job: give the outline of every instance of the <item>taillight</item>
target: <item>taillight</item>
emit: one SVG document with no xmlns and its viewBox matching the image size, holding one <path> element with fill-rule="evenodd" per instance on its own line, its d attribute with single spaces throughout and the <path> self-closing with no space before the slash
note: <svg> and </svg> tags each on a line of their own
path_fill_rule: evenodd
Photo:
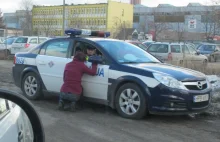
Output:
<svg viewBox="0 0 220 142">
<path fill-rule="evenodd" d="M 14 60 L 13 62 L 15 65 L 16 61 L 16 56 L 14 56 Z"/>
<path fill-rule="evenodd" d="M 31 45 L 27 43 L 26 43 L 25 46 L 25 48 L 27 48 Z"/>
<path fill-rule="evenodd" d="M 172 53 L 169 53 L 168 56 L 168 60 L 172 60 Z"/>
</svg>

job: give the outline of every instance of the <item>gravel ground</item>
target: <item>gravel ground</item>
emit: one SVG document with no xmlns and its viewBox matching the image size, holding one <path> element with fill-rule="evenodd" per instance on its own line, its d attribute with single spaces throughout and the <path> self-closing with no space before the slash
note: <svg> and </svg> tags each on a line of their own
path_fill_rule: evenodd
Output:
<svg viewBox="0 0 220 142">
<path fill-rule="evenodd" d="M 47 142 L 73 142 L 104 142 L 102 141 L 110 142 L 120 141 L 133 142 L 147 142 L 145 141 L 153 142 L 157 141 L 158 142 L 189 142 L 205 142 L 209 141 L 214 142 L 220 142 L 220 120 L 217 116 L 213 115 L 204 115 L 193 118 L 189 117 L 177 116 L 156 116 L 152 115 L 146 119 L 140 120 L 130 120 L 122 118 L 117 114 L 115 110 L 110 109 L 106 109 L 106 107 L 100 105 L 90 104 L 86 104 L 84 110 L 75 113 L 67 112 L 61 112 L 56 109 L 57 103 L 57 97 L 51 96 L 47 96 L 44 100 L 36 101 L 32 101 L 36 109 L 40 115 L 42 121 L 44 126 L 46 137 Z M 1 88 L 10 90 L 21 93 L 20 89 L 16 87 L 13 83 L 11 71 L 12 63 L 11 61 L 0 61 L 0 84 Z"/>
</svg>

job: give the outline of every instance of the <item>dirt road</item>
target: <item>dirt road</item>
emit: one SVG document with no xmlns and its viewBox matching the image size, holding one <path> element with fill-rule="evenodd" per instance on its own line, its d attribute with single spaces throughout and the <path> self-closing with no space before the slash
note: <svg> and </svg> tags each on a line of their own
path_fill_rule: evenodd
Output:
<svg viewBox="0 0 220 142">
<path fill-rule="evenodd" d="M 46 137 L 46 142 L 89 142 L 104 142 L 102 141 L 111 142 L 123 142 L 121 141 L 130 142 L 174 142 L 208 142 L 206 141 L 215 142 L 220 142 L 220 119 L 216 117 L 211 116 L 207 116 L 191 119 L 186 117 L 170 116 L 151 116 L 143 120 L 130 120 L 121 118 L 116 112 L 117 111 L 111 109 L 107 109 L 103 106 L 91 104 L 86 104 L 84 110 L 75 113 L 67 112 L 61 112 L 56 109 L 57 103 L 57 97 L 47 96 L 45 100 L 37 101 L 32 101 L 32 102 L 39 113 L 44 126 Z M 19 89 L 13 85 L 11 70 L 12 65 L 12 61 L 0 61 L 0 87 L 6 89 L 15 91 L 21 93 Z"/>
</svg>

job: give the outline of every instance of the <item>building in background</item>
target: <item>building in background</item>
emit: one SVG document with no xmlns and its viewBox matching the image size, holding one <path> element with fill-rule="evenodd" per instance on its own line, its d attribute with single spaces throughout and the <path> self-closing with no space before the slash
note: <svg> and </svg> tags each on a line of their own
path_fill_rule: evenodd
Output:
<svg viewBox="0 0 220 142">
<path fill-rule="evenodd" d="M 141 0 L 130 0 L 130 4 L 136 5 L 141 4 Z"/>
<path fill-rule="evenodd" d="M 4 13 L 3 16 L 4 22 L 6 27 L 8 28 L 17 29 L 18 31 L 23 30 L 23 34 L 28 36 L 31 35 L 31 30 L 32 32 L 31 25 L 31 11 L 27 12 L 24 10 L 17 10 L 16 12 L 12 13 Z"/>
<path fill-rule="evenodd" d="M 138 31 L 142 31 L 154 35 L 154 38 L 160 39 L 179 40 L 197 40 L 206 39 L 211 36 L 220 34 L 220 24 L 219 20 L 220 16 L 220 6 L 205 6 L 198 3 L 190 3 L 186 6 L 182 7 L 178 7 L 167 4 L 160 4 L 156 7 L 148 7 L 141 5 L 134 5 L 134 16 L 133 20 L 134 20 L 133 28 L 137 29 Z"/>
<path fill-rule="evenodd" d="M 122 27 L 132 28 L 133 22 L 133 5 L 127 3 L 123 3 L 114 1 L 108 1 L 108 3 L 90 4 L 68 5 L 65 6 L 65 28 L 82 28 L 94 30 L 101 30 L 113 32 L 117 31 Z M 59 36 L 63 34 L 62 28 L 63 20 L 63 6 L 34 6 L 32 11 L 33 15 L 32 22 L 33 30 L 35 35 L 54 36 Z"/>
</svg>

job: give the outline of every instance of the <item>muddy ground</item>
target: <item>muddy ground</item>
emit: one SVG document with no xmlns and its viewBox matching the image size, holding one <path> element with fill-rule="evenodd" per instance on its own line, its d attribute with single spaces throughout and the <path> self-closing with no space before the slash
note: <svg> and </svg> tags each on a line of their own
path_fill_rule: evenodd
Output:
<svg viewBox="0 0 220 142">
<path fill-rule="evenodd" d="M 111 142 L 120 142 L 124 141 L 129 142 L 156 142 L 201 142 L 220 142 L 220 121 L 219 117 L 210 115 L 206 116 L 201 116 L 194 118 L 185 117 L 181 116 L 158 116 L 152 115 L 149 117 L 142 120 L 130 120 L 122 118 L 117 114 L 115 110 L 107 109 L 103 106 L 92 104 L 86 104 L 84 110 L 75 113 L 67 112 L 61 112 L 56 109 L 57 103 L 57 97 L 51 96 L 46 96 L 45 100 L 36 101 L 32 101 L 36 109 L 39 113 L 44 126 L 46 137 L 46 142 L 89 142 L 104 142 L 102 141 Z M 12 61 L 4 61 L 0 60 L 0 87 L 5 89 L 10 90 L 21 93 L 20 89 L 16 87 L 13 83 L 11 70 L 12 66 Z"/>
</svg>

